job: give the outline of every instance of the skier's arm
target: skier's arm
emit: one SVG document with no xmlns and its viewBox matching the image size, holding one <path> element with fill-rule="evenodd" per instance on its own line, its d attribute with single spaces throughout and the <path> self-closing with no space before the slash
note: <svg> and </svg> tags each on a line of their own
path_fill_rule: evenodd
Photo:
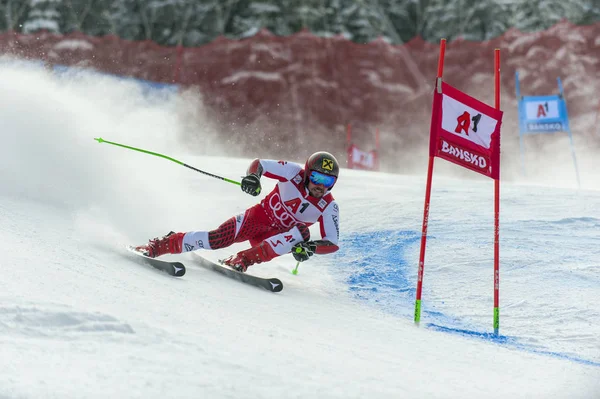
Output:
<svg viewBox="0 0 600 399">
<path fill-rule="evenodd" d="M 254 196 L 260 195 L 261 187 L 260 179 L 263 175 L 266 177 L 278 180 L 282 182 L 288 181 L 297 176 L 303 167 L 298 164 L 281 161 L 258 159 L 254 159 L 248 168 L 246 175 L 241 182 L 241 190 Z"/>
<path fill-rule="evenodd" d="M 325 210 L 323 214 L 319 220 L 322 240 L 304 241 L 297 244 L 292 248 L 292 254 L 296 260 L 300 262 L 308 260 L 312 255 L 317 254 L 323 255 L 335 252 L 339 249 L 338 243 L 339 237 L 339 209 L 334 200 Z"/>
<path fill-rule="evenodd" d="M 262 160 L 258 159 L 254 159 L 247 169 L 246 175 L 250 175 L 253 174 L 257 176 L 259 178 L 261 177 L 263 172 L 263 168 L 260 162 Z"/>
<path fill-rule="evenodd" d="M 297 261 L 302 262 L 307 260 L 316 253 L 321 254 L 325 254 L 332 253 L 338 250 L 339 248 L 337 245 L 328 240 L 318 240 L 314 241 L 304 241 L 297 244 L 292 248 L 292 254 Z"/>
<path fill-rule="evenodd" d="M 260 177 L 262 176 L 263 170 L 259 159 L 255 159 L 250 165 L 247 170 L 246 176 L 242 179 L 241 184 L 241 190 L 253 196 L 259 195 L 262 189 L 260 181 Z"/>
<path fill-rule="evenodd" d="M 317 241 L 312 241 L 315 245 L 315 253 L 320 255 L 327 254 L 335 252 L 339 250 L 339 246 L 335 244 L 328 240 L 315 240 Z"/>
<path fill-rule="evenodd" d="M 292 179 L 302 170 L 302 166 L 292 162 L 272 160 L 262 159 L 254 159 L 248 168 L 247 175 L 253 174 L 259 178 L 263 176 L 284 182 Z"/>
<path fill-rule="evenodd" d="M 320 240 L 312 241 L 316 244 L 315 253 L 318 254 L 327 254 L 335 252 L 339 249 L 338 243 L 339 239 L 339 208 L 336 202 L 332 201 L 328 206 L 319 220 L 322 239 Z"/>
</svg>

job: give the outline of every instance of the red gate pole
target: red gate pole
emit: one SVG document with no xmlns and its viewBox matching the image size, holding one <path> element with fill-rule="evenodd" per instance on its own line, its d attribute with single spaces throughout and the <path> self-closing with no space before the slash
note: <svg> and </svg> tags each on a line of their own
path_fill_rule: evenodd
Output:
<svg viewBox="0 0 600 399">
<path fill-rule="evenodd" d="M 347 145 L 346 149 L 347 157 L 347 168 L 352 169 L 354 168 L 352 156 L 351 132 L 351 124 L 347 124 Z"/>
<path fill-rule="evenodd" d="M 417 325 L 420 323 L 421 305 L 422 285 L 424 269 L 424 263 L 426 243 L 431 191 L 432 178 L 434 163 L 434 155 L 430 154 L 428 168 L 426 191 L 425 198 L 423 222 L 420 252 L 418 272 L 418 277 L 416 295 L 414 316 L 414 320 Z M 436 90 L 441 91 L 441 84 L 443 73 L 444 58 L 446 43 L 446 39 L 441 39 L 440 46 L 440 53 L 438 63 L 438 67 L 436 83 Z M 434 121 L 434 112 L 432 111 L 431 129 L 434 129 L 433 125 Z"/>
<path fill-rule="evenodd" d="M 495 179 L 494 184 L 495 189 L 494 212 L 494 319 L 493 317 L 494 332 L 497 336 L 499 329 L 499 226 L 500 204 L 500 176 L 498 173 L 498 179 Z M 495 89 L 495 107 L 498 111 L 500 108 L 500 50 L 495 48 L 494 55 L 494 67 Z"/>
<path fill-rule="evenodd" d="M 375 154 L 376 156 L 374 161 L 375 161 L 374 169 L 378 171 L 380 170 L 380 135 L 379 128 L 376 128 L 376 135 L 375 142 L 376 140 L 375 150 Z"/>
</svg>

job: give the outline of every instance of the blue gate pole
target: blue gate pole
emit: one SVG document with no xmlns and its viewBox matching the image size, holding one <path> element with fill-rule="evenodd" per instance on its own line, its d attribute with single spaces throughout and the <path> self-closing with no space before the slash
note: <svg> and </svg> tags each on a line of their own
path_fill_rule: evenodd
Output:
<svg viewBox="0 0 600 399">
<path fill-rule="evenodd" d="M 563 87 L 559 76 L 557 79 L 561 100 L 561 104 L 563 108 L 564 113 L 567 124 L 567 132 L 569 136 L 570 146 L 576 174 L 578 186 L 578 188 L 581 188 L 580 178 L 573 140 L 567 111 L 566 102 L 564 95 Z"/>
<path fill-rule="evenodd" d="M 522 175 L 526 175 L 524 160 L 524 153 L 523 130 L 523 116 L 521 115 L 522 109 L 522 100 L 520 92 L 519 77 L 518 70 L 515 73 L 515 82 L 516 96 L 518 104 L 519 133 L 519 141 L 520 155 L 521 167 Z"/>
</svg>

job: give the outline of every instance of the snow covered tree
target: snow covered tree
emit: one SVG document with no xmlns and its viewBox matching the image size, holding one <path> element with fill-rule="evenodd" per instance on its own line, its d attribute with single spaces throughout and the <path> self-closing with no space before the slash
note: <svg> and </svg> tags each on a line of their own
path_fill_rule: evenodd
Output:
<svg viewBox="0 0 600 399">
<path fill-rule="evenodd" d="M 302 20 L 305 27 L 317 34 L 328 36 L 340 34 L 349 39 L 358 42 L 363 43 L 371 41 L 381 36 L 386 36 L 387 25 L 382 22 L 382 14 L 378 2 L 363 0 L 325 0 L 323 1 L 316 1 L 312 6 L 312 11 L 306 10 L 301 7 L 297 9 L 303 11 Z"/>
<path fill-rule="evenodd" d="M 595 2 L 590 2 L 582 4 L 582 11 L 583 15 L 581 15 L 576 20 L 570 21 L 575 24 L 582 25 L 588 25 L 598 21 L 600 21 L 600 1 Z"/>
<path fill-rule="evenodd" d="M 127 1 L 117 0 L 108 1 L 109 6 L 105 15 L 103 15 L 110 24 L 109 31 L 117 35 L 122 38 L 130 40 L 152 40 L 159 44 L 168 44 L 170 39 L 174 34 L 173 28 L 175 16 L 173 12 L 174 0 L 129 0 Z"/>
<path fill-rule="evenodd" d="M 510 11 L 509 26 L 513 26 L 522 31 L 537 31 L 545 29 L 557 23 L 564 18 L 576 24 L 578 20 L 583 20 L 586 9 L 593 6 L 594 0 L 585 1 L 563 0 L 529 0 L 527 1 L 512 1 L 508 6 Z"/>
<path fill-rule="evenodd" d="M 110 24 L 109 32 L 124 39 L 131 40 L 139 40 L 142 36 L 141 16 L 139 14 L 136 1 L 133 0 L 125 2 L 116 0 L 110 3 L 106 11 Z"/>
<path fill-rule="evenodd" d="M 167 39 L 165 44 L 172 45 L 184 45 L 188 36 L 188 32 L 190 28 L 190 23 L 193 17 L 194 16 L 205 7 L 207 2 L 199 2 L 191 0 L 173 0 L 168 8 L 165 9 L 167 14 L 163 15 L 163 19 L 170 21 L 171 28 L 171 33 Z M 199 45 L 203 43 L 200 41 L 196 43 L 192 41 L 191 45 Z"/>
<path fill-rule="evenodd" d="M 380 36 L 384 36 L 388 27 L 385 22 L 385 17 L 383 13 L 380 13 L 377 3 L 365 0 L 341 0 L 342 6 L 341 12 L 346 21 L 345 25 L 352 36 L 351 40 L 361 43 L 369 42 L 376 39 Z"/>
<path fill-rule="evenodd" d="M 62 0 L 29 0 L 29 12 L 23 24 L 22 32 L 27 33 L 32 33 L 37 31 L 44 30 L 55 33 L 62 33 L 61 26 L 62 20 L 60 10 L 62 6 Z"/>
<path fill-rule="evenodd" d="M 513 26 L 524 31 L 535 31 L 545 29 L 565 18 L 575 24 L 589 24 L 600 21 L 600 0 L 354 0 L 0 0 L 1 30 L 13 30 L 28 33 L 44 29 L 59 33 L 79 31 L 95 36 L 112 33 L 129 40 L 152 40 L 160 44 L 196 46 L 210 42 L 220 35 L 236 38 L 251 36 L 264 27 L 277 35 L 287 36 L 305 28 L 320 36 L 342 35 L 356 42 L 369 42 L 380 36 L 394 43 L 403 43 L 418 35 L 433 43 L 443 37 L 451 40 L 457 38 L 479 41 L 494 38 Z"/>
<path fill-rule="evenodd" d="M 237 12 L 228 28 L 230 33 L 237 37 L 245 37 L 252 36 L 261 29 L 265 28 L 277 35 L 289 35 L 294 33 L 301 29 L 301 20 L 295 12 L 297 8 L 300 8 L 300 2 L 293 0 L 267 0 L 253 1 L 243 0 L 238 3 Z"/>
<path fill-rule="evenodd" d="M 436 30 L 427 32 L 426 40 L 438 40 L 442 38 L 452 39 L 461 38 L 468 40 L 479 41 L 487 40 L 499 35 L 508 29 L 508 25 L 509 15 L 507 6 L 499 2 L 488 2 L 477 0 L 457 0 L 450 2 L 439 0 L 433 0 L 428 5 L 428 18 L 434 19 Z"/>
<path fill-rule="evenodd" d="M 323 32 L 328 36 L 335 35 L 341 35 L 349 39 L 352 37 L 352 33 L 346 23 L 346 16 L 341 12 L 343 8 L 342 0 L 329 0 L 324 2 L 322 17 L 319 21 L 315 21 L 312 23 L 318 23 L 319 28 L 315 29 L 310 24 L 309 27 L 311 30 L 315 30 Z"/>
<path fill-rule="evenodd" d="M 94 36 L 103 36 L 111 33 L 112 24 L 110 11 L 112 3 L 116 0 L 63 0 L 63 5 L 64 9 L 63 14 L 65 18 L 65 25 L 62 33 L 74 31 L 79 31 Z"/>
<path fill-rule="evenodd" d="M 0 20 L 0 31 L 20 31 L 22 25 L 25 21 L 27 15 L 28 15 L 30 6 L 29 2 L 20 0 L 2 0 L 0 3 L 0 14 L 4 16 Z"/>
<path fill-rule="evenodd" d="M 248 37 L 253 35 L 268 24 L 268 18 L 274 15 L 280 11 L 273 1 L 263 0 L 259 2 L 255 2 L 247 0 L 241 0 L 236 7 L 236 12 L 231 23 L 228 27 L 228 32 L 235 37 Z"/>
<path fill-rule="evenodd" d="M 169 15 L 168 10 L 171 5 L 171 0 L 136 0 L 137 6 L 137 11 L 140 17 L 143 35 L 143 39 L 156 41 L 161 44 L 168 40 L 168 38 L 171 33 L 171 21 L 165 16 Z"/>
<path fill-rule="evenodd" d="M 177 41 L 187 46 L 195 46 L 207 43 L 219 36 L 227 33 L 228 26 L 232 23 L 232 19 L 237 12 L 239 6 L 240 0 L 205 0 L 201 2 L 191 0 L 180 10 L 179 27 L 176 36 L 179 37 Z"/>
</svg>

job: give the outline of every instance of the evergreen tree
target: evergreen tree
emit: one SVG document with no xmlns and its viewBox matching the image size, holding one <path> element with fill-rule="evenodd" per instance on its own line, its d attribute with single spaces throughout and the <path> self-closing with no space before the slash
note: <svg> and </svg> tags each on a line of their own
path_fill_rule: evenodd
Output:
<svg viewBox="0 0 600 399">
<path fill-rule="evenodd" d="M 487 40 L 497 36 L 513 26 L 524 31 L 536 31 L 548 28 L 562 19 L 567 19 L 575 24 L 589 24 L 600 21 L 600 0 L 344 0 L 0 0 L 0 30 L 13 30 L 28 33 L 44 30 L 59 33 L 79 31 L 95 36 L 113 33 L 127 40 L 151 40 L 164 45 L 196 46 L 208 43 L 220 35 L 236 38 L 249 37 L 264 27 L 277 35 L 287 36 L 306 28 L 320 36 L 342 35 L 356 42 L 369 42 L 381 36 L 393 43 L 403 43 L 418 35 L 433 43 L 443 37 L 451 40 L 459 37 L 476 41 Z"/>
<path fill-rule="evenodd" d="M 356 42 L 363 43 L 369 42 L 381 36 L 386 36 L 389 28 L 382 18 L 382 14 L 379 5 L 376 1 L 356 0 L 325 0 L 320 9 L 322 11 L 321 18 L 314 18 L 310 20 L 312 24 L 317 24 L 317 28 L 313 29 L 309 26 L 312 31 L 323 32 L 327 35 L 342 35 L 347 38 Z"/>
<path fill-rule="evenodd" d="M 347 38 L 347 39 L 351 39 L 352 35 L 349 28 L 346 23 L 345 15 L 341 12 L 343 8 L 342 0 L 330 0 L 326 2 L 325 12 L 323 15 L 324 19 L 322 23 L 324 27 L 324 29 L 334 35 L 341 35 Z"/>
<path fill-rule="evenodd" d="M 232 24 L 233 18 L 239 10 L 240 4 L 240 0 L 205 0 L 201 2 L 192 1 L 183 14 L 181 20 L 187 22 L 186 26 L 181 26 L 180 35 L 182 44 L 189 46 L 195 46 L 205 44 L 213 40 L 218 36 L 228 34 L 228 27 Z"/>
<path fill-rule="evenodd" d="M 4 0 L 0 2 L 0 15 L 4 16 L 0 20 L 0 31 L 21 31 L 21 28 L 26 19 L 26 18 L 29 13 L 30 3 L 26 1 L 18 0 Z"/>
<path fill-rule="evenodd" d="M 332 36 L 331 32 L 325 29 L 326 27 L 324 23 L 325 20 L 324 15 L 327 11 L 327 1 L 319 0 L 306 0 L 299 3 L 301 4 L 296 9 L 298 15 L 299 23 L 302 29 L 306 28 L 313 32 L 314 34 L 322 36 Z"/>
<path fill-rule="evenodd" d="M 171 26 L 170 30 L 172 33 L 165 43 L 169 45 L 180 45 L 187 44 L 188 34 L 190 30 L 190 23 L 195 15 L 204 8 L 206 8 L 205 3 L 209 3 L 205 1 L 201 3 L 193 0 L 175 0 L 171 2 L 169 9 L 165 9 L 167 15 L 163 15 L 163 19 L 168 20 Z M 195 45 L 203 44 L 201 40 L 196 41 L 188 44 Z"/>
<path fill-rule="evenodd" d="M 151 40 L 163 45 L 168 39 L 171 33 L 171 27 L 172 20 L 166 18 L 170 13 L 168 12 L 171 5 L 171 0 L 137 0 L 138 10 L 142 27 L 143 37 L 144 40 Z"/>
<path fill-rule="evenodd" d="M 379 0 L 380 7 L 386 14 L 390 25 L 388 28 L 389 33 L 392 38 L 392 42 L 397 43 L 403 43 L 418 35 L 423 36 L 422 25 L 425 21 L 421 11 L 422 3 L 426 3 L 426 0 Z"/>
<path fill-rule="evenodd" d="M 255 2 L 248 0 L 241 0 L 237 5 L 235 14 L 227 32 L 234 37 L 248 37 L 255 34 L 267 25 L 268 16 L 280 11 L 270 0 L 262 0 L 259 2 Z"/>
<path fill-rule="evenodd" d="M 389 27 L 387 26 L 384 13 L 380 12 L 378 5 L 376 1 L 358 0 L 343 0 L 341 11 L 346 21 L 347 30 L 352 34 L 351 40 L 360 43 L 366 43 L 374 40 L 381 36 L 385 36 L 388 31 Z"/>
<path fill-rule="evenodd" d="M 600 21 L 600 1 L 593 2 L 587 3 L 582 4 L 582 14 L 576 20 L 570 21 L 579 25 L 587 25 L 592 24 L 595 22 Z"/>
<path fill-rule="evenodd" d="M 22 32 L 27 33 L 31 33 L 44 30 L 54 33 L 61 33 L 62 31 L 61 27 L 62 19 L 60 11 L 62 5 L 62 0 L 29 0 L 29 9 L 28 14 L 23 24 Z"/>
<path fill-rule="evenodd" d="M 277 35 L 290 35 L 302 29 L 302 23 L 300 13 L 296 11 L 302 8 L 301 2 L 294 0 L 270 0 L 250 1 L 246 0 L 238 2 L 238 12 L 234 17 L 230 29 L 230 33 L 238 37 L 246 37 L 251 36 L 261 29 L 265 28 Z"/>
<path fill-rule="evenodd" d="M 428 32 L 426 40 L 437 40 L 444 38 L 451 40 L 458 38 L 475 41 L 481 41 L 490 39 L 501 34 L 508 29 L 509 14 L 507 5 L 497 2 L 489 2 L 477 0 L 456 0 L 452 2 L 448 2 L 441 0 L 430 1 L 428 8 L 428 17 L 436 21 L 436 28 L 435 32 Z"/>
<path fill-rule="evenodd" d="M 509 5 L 510 15 L 509 21 L 509 26 L 513 26 L 520 30 L 528 32 L 543 30 L 548 28 L 563 19 L 567 19 L 574 23 L 584 19 L 585 10 L 593 5 L 594 0 L 585 1 L 563 0 L 529 0 L 525 2 L 514 2 Z"/>
<path fill-rule="evenodd" d="M 102 36 L 113 33 L 111 29 L 113 25 L 110 19 L 111 17 L 110 11 L 112 3 L 116 0 L 63 0 L 63 5 L 64 9 L 62 13 L 65 18 L 65 25 L 62 33 L 74 31 L 84 32 L 89 35 L 96 36 Z"/>
<path fill-rule="evenodd" d="M 126 40 L 140 40 L 144 37 L 142 35 L 143 29 L 141 25 L 141 17 L 139 14 L 137 6 L 137 0 L 128 1 L 126 2 L 117 0 L 111 2 L 106 13 L 108 16 L 110 23 L 109 32 Z"/>
</svg>

